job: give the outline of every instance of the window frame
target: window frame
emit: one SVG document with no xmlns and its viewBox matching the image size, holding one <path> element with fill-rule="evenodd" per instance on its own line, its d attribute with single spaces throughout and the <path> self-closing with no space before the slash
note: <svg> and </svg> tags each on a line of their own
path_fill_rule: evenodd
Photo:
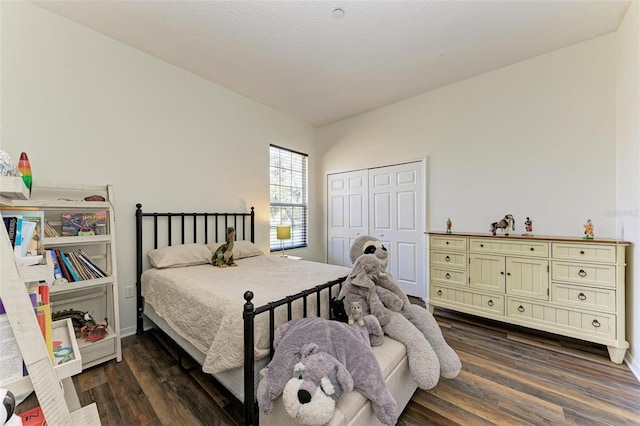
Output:
<svg viewBox="0 0 640 426">
<path fill-rule="evenodd" d="M 269 170 L 270 174 L 270 252 L 294 249 L 308 247 L 308 186 L 309 182 L 308 165 L 308 154 L 273 144 L 270 144 Z M 282 241 L 276 238 L 276 227 L 291 225 L 291 239 Z M 275 151 L 281 161 L 274 164 L 273 157 Z M 274 182 L 274 169 L 278 170 L 277 177 L 279 182 Z M 282 156 L 286 162 L 289 155 L 292 159 L 286 164 L 282 163 Z M 285 199 L 274 199 L 274 194 L 278 194 Z"/>
</svg>

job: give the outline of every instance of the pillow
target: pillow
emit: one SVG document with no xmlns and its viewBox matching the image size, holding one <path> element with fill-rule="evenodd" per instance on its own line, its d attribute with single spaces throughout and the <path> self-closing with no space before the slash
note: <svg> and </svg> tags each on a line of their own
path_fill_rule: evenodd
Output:
<svg viewBox="0 0 640 426">
<path fill-rule="evenodd" d="M 234 241 L 233 256 L 234 260 L 261 255 L 265 254 L 255 245 L 255 244 L 249 241 L 242 240 L 238 241 Z M 225 243 L 211 243 L 207 245 L 210 250 L 214 254 L 218 247 Z"/>
<path fill-rule="evenodd" d="M 152 250 L 148 254 L 151 265 L 156 268 L 172 268 L 198 265 L 211 263 L 212 254 L 205 244 L 192 243 L 190 244 L 174 245 Z"/>
</svg>

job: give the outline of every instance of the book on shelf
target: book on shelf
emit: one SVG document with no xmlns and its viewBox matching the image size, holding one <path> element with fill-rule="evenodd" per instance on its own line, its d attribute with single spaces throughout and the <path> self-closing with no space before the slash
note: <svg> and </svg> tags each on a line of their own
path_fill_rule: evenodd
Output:
<svg viewBox="0 0 640 426">
<path fill-rule="evenodd" d="M 16 230 L 17 226 L 18 218 L 14 216 L 3 216 L 3 222 L 7 231 L 12 247 L 13 248 L 15 248 Z"/>
<path fill-rule="evenodd" d="M 12 243 L 17 258 L 32 256 L 44 256 L 43 240 L 45 235 L 44 231 L 45 227 L 44 211 L 42 210 L 27 208 L 15 208 L 11 209 L 0 207 L 0 213 L 4 219 L 12 217 L 16 218 L 16 227 L 14 233 L 14 240 Z M 7 228 L 8 234 L 11 229 Z"/>
<path fill-rule="evenodd" d="M 53 266 L 54 274 L 54 280 L 64 278 L 62 271 L 59 264 L 57 256 L 54 249 L 48 249 L 49 252 L 51 257 Z"/>
<path fill-rule="evenodd" d="M 60 251 L 60 255 L 71 277 L 71 281 L 78 281 L 82 280 L 80 279 L 78 274 L 73 267 L 68 259 L 66 254 L 64 252 Z"/>
<path fill-rule="evenodd" d="M 62 236 L 83 236 L 100 234 L 106 226 L 107 213 L 106 212 L 76 213 L 64 213 L 61 215 L 62 227 Z"/>
<path fill-rule="evenodd" d="M 52 362 L 54 361 L 53 342 L 53 331 L 51 311 L 49 286 L 45 283 L 32 282 L 28 284 L 28 288 L 27 290 L 38 321 L 39 326 Z"/>
<path fill-rule="evenodd" d="M 55 254 L 57 260 L 63 276 L 68 282 L 72 282 L 73 280 L 70 273 L 69 272 L 66 267 L 66 265 L 63 261 L 60 251 L 57 249 L 52 249 Z"/>
<path fill-rule="evenodd" d="M 45 234 L 46 237 L 51 238 L 59 237 L 60 235 L 56 229 L 45 219 L 45 226 L 44 230 Z"/>
<path fill-rule="evenodd" d="M 58 261 L 54 265 L 54 276 L 59 276 L 55 269 L 59 266 L 61 278 L 64 278 L 71 282 L 94 279 L 107 277 L 110 274 L 105 273 L 83 250 L 79 249 L 75 251 L 63 252 L 58 249 L 51 249 L 52 253 L 52 258 Z"/>
<path fill-rule="evenodd" d="M 4 383 L 8 383 L 21 378 L 24 374 L 23 362 L 23 358 L 1 299 L 0 302 L 0 346 L 2 349 L 0 352 L 0 384 Z"/>
</svg>

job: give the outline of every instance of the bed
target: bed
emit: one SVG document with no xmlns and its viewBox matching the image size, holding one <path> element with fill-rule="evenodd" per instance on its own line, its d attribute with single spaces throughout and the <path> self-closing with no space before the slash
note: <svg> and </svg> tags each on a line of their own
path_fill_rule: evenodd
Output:
<svg viewBox="0 0 640 426">
<path fill-rule="evenodd" d="M 262 253 L 255 247 L 255 213 L 252 207 L 250 213 L 144 213 L 141 204 L 136 204 L 137 334 L 143 333 L 145 317 L 171 338 L 234 396 L 243 405 L 245 425 L 257 424 L 258 420 L 255 392 L 260 369 L 267 364 L 273 352 L 274 329 L 286 321 L 304 316 L 330 316 L 330 300 L 339 293 L 341 285 L 350 269 L 345 267 L 301 260 L 294 260 Z M 216 247 L 224 241 L 225 229 L 232 225 L 236 231 L 234 257 L 238 267 L 216 268 L 207 263 Z"/>
</svg>

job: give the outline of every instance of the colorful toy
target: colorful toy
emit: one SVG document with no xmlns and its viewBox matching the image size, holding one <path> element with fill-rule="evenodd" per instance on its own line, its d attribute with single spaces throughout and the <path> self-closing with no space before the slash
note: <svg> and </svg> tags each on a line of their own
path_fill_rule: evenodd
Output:
<svg viewBox="0 0 640 426">
<path fill-rule="evenodd" d="M 24 152 L 22 152 L 18 164 L 18 169 L 21 174 L 23 181 L 31 194 L 32 182 L 32 173 L 30 163 L 27 154 Z"/>
</svg>

